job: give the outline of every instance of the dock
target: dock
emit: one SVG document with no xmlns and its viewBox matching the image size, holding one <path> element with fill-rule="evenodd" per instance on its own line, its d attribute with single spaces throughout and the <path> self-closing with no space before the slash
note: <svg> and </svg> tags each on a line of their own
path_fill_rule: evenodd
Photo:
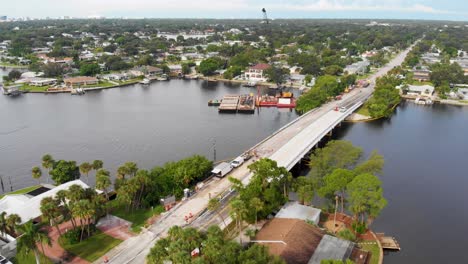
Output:
<svg viewBox="0 0 468 264">
<path fill-rule="evenodd" d="M 378 233 L 376 234 L 384 250 L 397 250 L 397 251 L 401 250 L 401 248 L 395 237 L 385 236 L 385 234 L 383 233 Z"/>
<path fill-rule="evenodd" d="M 225 95 L 223 98 L 221 103 L 218 109 L 219 112 L 236 112 L 239 101 L 239 96 L 237 95 Z"/>
<path fill-rule="evenodd" d="M 238 106 L 237 107 L 237 111 L 240 113 L 254 113 L 255 111 L 255 100 L 253 95 L 241 95 L 239 98 Z"/>
</svg>

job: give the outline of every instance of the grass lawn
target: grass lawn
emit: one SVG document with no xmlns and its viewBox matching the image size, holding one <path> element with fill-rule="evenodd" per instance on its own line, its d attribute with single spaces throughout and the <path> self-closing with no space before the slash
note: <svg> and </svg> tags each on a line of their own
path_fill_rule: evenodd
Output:
<svg viewBox="0 0 468 264">
<path fill-rule="evenodd" d="M 32 186 L 25 188 L 21 189 L 8 193 L 7 193 L 0 195 L 0 199 L 4 197 L 7 194 L 24 194 L 37 189 L 42 186 L 38 185 L 35 185 L 37 186 Z"/>
<path fill-rule="evenodd" d="M 50 87 L 48 86 L 34 86 L 25 84 L 19 89 L 23 91 L 40 92 L 44 92 Z"/>
<path fill-rule="evenodd" d="M 124 207 L 120 206 L 112 210 L 111 214 L 123 219 L 128 220 L 126 221 L 132 222 L 132 224 L 131 228 L 133 232 L 138 233 L 141 231 L 141 227 L 143 227 L 146 223 L 147 219 L 155 215 L 158 215 L 164 212 L 164 208 L 162 206 L 158 206 L 151 210 L 151 208 L 146 209 L 142 209 L 134 210 L 129 212 L 128 213 Z"/>
<path fill-rule="evenodd" d="M 361 115 L 368 116 L 370 117 L 370 113 L 369 112 L 366 104 L 365 104 L 359 108 L 356 112 L 356 113 Z"/>
<path fill-rule="evenodd" d="M 118 83 L 122 84 L 120 85 L 129 84 L 137 83 L 143 79 L 144 78 L 133 78 L 135 79 L 131 79 L 124 81 Z"/>
<path fill-rule="evenodd" d="M 25 254 L 19 251 L 15 258 L 11 259 L 11 262 L 15 264 L 36 264 L 36 260 L 33 252 L 32 251 L 28 253 L 30 254 Z M 43 264 L 52 264 L 53 262 L 42 254 L 40 254 L 40 263 Z"/>
<path fill-rule="evenodd" d="M 88 85 L 80 86 L 80 88 L 89 88 L 102 87 L 106 87 L 115 86 L 115 84 L 105 81 L 100 81 L 96 84 L 92 85 Z"/>
<path fill-rule="evenodd" d="M 371 252 L 372 256 L 371 257 L 370 264 L 378 264 L 379 257 L 380 255 L 380 251 L 378 246 L 377 243 L 373 243 L 375 244 L 360 244 L 360 245 L 363 250 Z"/>
<path fill-rule="evenodd" d="M 99 230 L 97 230 L 94 235 L 83 241 L 77 244 L 70 245 L 65 243 L 60 237 L 59 241 L 60 245 L 67 251 L 88 261 L 93 262 L 103 256 L 107 252 L 122 242 L 122 240 L 116 239 L 107 235 L 103 233 Z"/>
</svg>

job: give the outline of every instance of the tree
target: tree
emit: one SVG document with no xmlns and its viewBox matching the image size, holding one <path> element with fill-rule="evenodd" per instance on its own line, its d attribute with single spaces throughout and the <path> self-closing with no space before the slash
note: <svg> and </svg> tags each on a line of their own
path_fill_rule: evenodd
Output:
<svg viewBox="0 0 468 264">
<path fill-rule="evenodd" d="M 92 164 L 93 169 L 96 171 L 102 168 L 103 168 L 103 161 L 99 160 L 94 160 Z"/>
<path fill-rule="evenodd" d="M 77 166 L 75 161 L 71 161 L 59 160 L 58 162 L 54 164 L 54 168 L 50 171 L 50 174 L 55 183 L 59 185 L 64 183 L 67 182 L 80 178 L 80 172 L 78 166 Z"/>
<path fill-rule="evenodd" d="M 346 193 L 346 189 L 349 183 L 353 180 L 355 176 L 354 172 L 346 169 L 336 168 L 332 173 L 325 176 L 323 180 L 323 186 L 320 188 L 319 193 L 322 197 L 333 198 L 338 192 L 341 200 L 341 212 L 344 213 L 344 198 Z"/>
<path fill-rule="evenodd" d="M 272 66 L 270 67 L 264 71 L 265 75 L 268 77 L 269 81 L 270 81 L 278 85 L 279 86 L 286 81 L 286 80 L 289 76 L 289 72 L 287 69 L 280 67 L 274 66 Z"/>
<path fill-rule="evenodd" d="M 99 169 L 96 174 L 96 188 L 99 190 L 103 191 L 106 197 L 107 200 L 108 198 L 108 189 L 111 185 L 110 175 L 109 171 L 103 169 Z"/>
<path fill-rule="evenodd" d="M 2 235 L 3 237 L 6 233 L 7 235 L 8 227 L 7 218 L 7 214 L 6 212 L 2 212 L 1 214 L 0 212 L 0 232 Z"/>
<path fill-rule="evenodd" d="M 186 75 L 191 73 L 191 69 L 189 65 L 190 64 L 185 63 L 183 64 L 182 65 L 182 72 L 185 76 Z"/>
<path fill-rule="evenodd" d="M 58 226 L 60 222 L 56 220 L 59 219 L 62 214 L 62 213 L 59 208 L 60 206 L 60 201 L 51 197 L 46 197 L 41 200 L 40 207 L 40 209 L 42 214 L 42 218 L 43 222 L 47 223 L 48 225 L 55 226 L 60 236 L 62 235 L 60 230 Z"/>
<path fill-rule="evenodd" d="M 362 174 L 366 173 L 375 174 L 380 174 L 382 171 L 384 164 L 384 159 L 382 155 L 381 155 L 376 151 L 372 151 L 372 152 L 369 158 L 365 161 L 357 165 L 354 169 L 354 173 L 357 174 Z"/>
<path fill-rule="evenodd" d="M 18 227 L 21 223 L 21 221 L 22 221 L 20 216 L 16 214 L 11 214 L 7 216 L 6 220 L 8 231 L 8 232 L 14 236 L 17 233 Z"/>
<path fill-rule="evenodd" d="M 202 73 L 203 75 L 208 76 L 213 75 L 217 69 L 221 68 L 224 64 L 223 60 L 219 58 L 215 57 L 214 57 L 203 60 L 198 67 L 198 71 Z"/>
<path fill-rule="evenodd" d="M 91 63 L 87 64 L 82 64 L 80 68 L 80 75 L 87 76 L 95 76 L 95 75 L 100 73 L 101 71 L 101 69 L 99 65 L 95 63 Z"/>
<path fill-rule="evenodd" d="M 295 190 L 297 193 L 299 200 L 302 204 L 307 204 L 314 198 L 315 190 L 315 185 L 311 178 L 312 177 L 301 176 L 297 178 L 296 178 L 293 185 L 294 185 Z"/>
<path fill-rule="evenodd" d="M 13 70 L 9 72 L 8 75 L 9 80 L 13 81 L 18 80 L 21 76 L 22 73 L 20 71 L 16 70 Z"/>
<path fill-rule="evenodd" d="M 220 213 L 219 210 L 221 207 L 221 206 L 220 202 L 218 198 L 211 198 L 208 203 L 207 209 L 210 211 L 215 212 L 218 216 L 223 222 L 225 227 L 226 227 L 226 224 L 224 219 Z"/>
<path fill-rule="evenodd" d="M 255 211 L 255 226 L 257 226 L 257 224 L 258 212 L 263 209 L 264 205 L 263 201 L 261 201 L 258 197 L 254 197 L 250 202 L 250 207 L 254 209 Z"/>
<path fill-rule="evenodd" d="M 64 69 L 61 64 L 55 63 L 46 63 L 48 64 L 44 64 L 41 68 L 41 71 L 44 72 L 44 77 L 55 77 L 62 76 L 63 72 L 64 74 Z"/>
<path fill-rule="evenodd" d="M 311 155 L 309 165 L 311 169 L 310 175 L 315 178 L 318 182 L 319 186 L 322 186 L 322 181 L 323 177 L 332 172 L 338 168 L 348 169 L 354 166 L 362 155 L 362 149 L 358 147 L 353 146 L 352 142 L 340 140 L 333 140 L 328 143 L 324 148 L 319 148 L 315 149 Z"/>
<path fill-rule="evenodd" d="M 50 154 L 45 154 L 42 158 L 42 167 L 47 170 L 48 174 L 47 183 L 50 176 L 50 171 L 53 167 L 55 162 L 53 158 Z"/>
<path fill-rule="evenodd" d="M 43 253 L 44 251 L 43 244 L 51 245 L 51 241 L 46 231 L 42 230 L 42 226 L 39 224 L 33 224 L 31 220 L 22 225 L 18 227 L 19 231 L 23 234 L 17 239 L 17 246 L 18 252 L 24 252 L 25 254 L 29 254 L 29 252 L 33 251 L 35 256 L 36 262 L 38 264 L 40 264 L 39 254 L 38 250 L 37 245 L 41 245 Z"/>
<path fill-rule="evenodd" d="M 383 195 L 383 190 L 381 186 L 381 181 L 375 176 L 369 173 L 365 173 L 357 176 L 351 181 L 347 187 L 347 190 L 349 194 L 349 209 L 354 213 L 356 218 L 363 224 L 364 224 L 366 220 L 369 225 L 371 221 L 380 214 L 381 210 L 386 206 L 387 202 Z"/>
<path fill-rule="evenodd" d="M 81 174 L 85 174 L 87 179 L 87 183 L 89 184 L 89 173 L 93 168 L 91 164 L 87 162 L 82 163 L 79 167 L 79 169 Z"/>
<path fill-rule="evenodd" d="M 246 208 L 245 204 L 242 200 L 238 199 L 233 199 L 230 203 L 230 215 L 236 222 L 236 227 L 238 231 L 239 237 L 239 243 L 242 244 L 242 236 L 241 232 L 242 228 L 242 223 L 245 217 L 246 212 Z"/>
<path fill-rule="evenodd" d="M 36 166 L 32 168 L 32 178 L 38 180 L 38 184 L 40 184 L 40 179 L 42 175 L 42 172 L 40 168 Z"/>
<path fill-rule="evenodd" d="M 342 73 L 343 73 L 343 68 L 337 65 L 332 65 L 328 66 L 323 70 L 324 74 L 331 75 L 338 75 Z"/>
</svg>

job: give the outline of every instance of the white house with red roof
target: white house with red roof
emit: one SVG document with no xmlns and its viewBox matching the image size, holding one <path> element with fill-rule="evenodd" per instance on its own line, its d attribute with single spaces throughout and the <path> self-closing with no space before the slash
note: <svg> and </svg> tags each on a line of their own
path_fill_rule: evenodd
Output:
<svg viewBox="0 0 468 264">
<path fill-rule="evenodd" d="M 262 82 L 267 80 L 266 76 L 265 75 L 265 70 L 266 70 L 271 67 L 269 64 L 261 63 L 260 64 L 256 64 L 256 65 L 249 68 L 245 73 L 245 78 L 249 80 L 249 81 Z"/>
</svg>

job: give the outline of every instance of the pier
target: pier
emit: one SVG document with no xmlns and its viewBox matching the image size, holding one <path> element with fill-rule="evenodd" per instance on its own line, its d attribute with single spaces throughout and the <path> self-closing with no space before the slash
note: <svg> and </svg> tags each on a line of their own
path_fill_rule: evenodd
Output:
<svg viewBox="0 0 468 264">
<path fill-rule="evenodd" d="M 237 111 L 237 107 L 239 100 L 239 96 L 237 95 L 225 95 L 223 98 L 221 103 L 218 109 L 220 113 L 221 112 L 235 112 Z"/>
<path fill-rule="evenodd" d="M 383 233 L 376 233 L 377 236 L 384 250 L 394 250 L 398 251 L 402 249 L 401 248 L 395 237 L 385 236 L 385 234 Z"/>
</svg>

